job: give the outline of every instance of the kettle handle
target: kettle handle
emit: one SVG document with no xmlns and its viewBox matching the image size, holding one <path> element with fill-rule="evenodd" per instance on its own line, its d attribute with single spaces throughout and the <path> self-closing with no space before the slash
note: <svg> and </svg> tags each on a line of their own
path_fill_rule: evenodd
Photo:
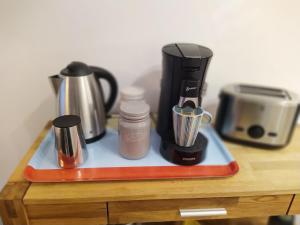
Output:
<svg viewBox="0 0 300 225">
<path fill-rule="evenodd" d="M 103 79 L 107 81 L 109 83 L 110 89 L 110 95 L 107 101 L 107 102 L 104 103 L 105 109 L 106 112 L 108 113 L 111 109 L 117 97 L 118 89 L 117 81 L 116 80 L 112 74 L 108 71 L 102 68 L 97 67 L 93 66 L 90 66 L 97 80 L 100 82 L 99 79 Z M 103 97 L 103 101 L 104 99 L 104 95 L 102 95 Z"/>
</svg>

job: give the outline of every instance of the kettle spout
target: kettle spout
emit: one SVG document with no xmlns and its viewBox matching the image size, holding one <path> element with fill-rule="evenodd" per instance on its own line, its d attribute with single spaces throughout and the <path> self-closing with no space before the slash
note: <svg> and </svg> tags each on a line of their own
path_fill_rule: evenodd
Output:
<svg viewBox="0 0 300 225">
<path fill-rule="evenodd" d="M 49 76 L 49 80 L 51 84 L 56 95 L 58 94 L 59 88 L 63 79 L 58 75 L 52 75 L 54 76 Z"/>
</svg>

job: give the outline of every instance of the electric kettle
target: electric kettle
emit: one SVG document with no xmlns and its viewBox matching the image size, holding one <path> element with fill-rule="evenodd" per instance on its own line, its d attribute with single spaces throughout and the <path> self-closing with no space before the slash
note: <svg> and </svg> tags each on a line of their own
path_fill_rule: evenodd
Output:
<svg viewBox="0 0 300 225">
<path fill-rule="evenodd" d="M 59 75 L 50 76 L 49 78 L 57 97 L 57 116 L 68 115 L 78 115 L 81 119 L 84 136 L 87 143 L 90 143 L 99 139 L 104 136 L 105 132 L 106 119 L 106 115 L 112 107 L 116 99 L 118 86 L 116 81 L 112 74 L 106 70 L 101 68 L 87 65 L 81 62 L 71 62 L 66 68 L 61 71 Z M 103 79 L 107 81 L 110 87 L 110 94 L 107 101 L 105 101 L 100 79 Z"/>
</svg>

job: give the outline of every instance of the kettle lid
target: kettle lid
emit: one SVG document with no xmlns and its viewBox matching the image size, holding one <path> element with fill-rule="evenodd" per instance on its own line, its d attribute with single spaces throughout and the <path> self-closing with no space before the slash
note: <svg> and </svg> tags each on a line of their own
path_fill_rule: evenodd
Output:
<svg viewBox="0 0 300 225">
<path fill-rule="evenodd" d="M 65 68 L 61 71 L 61 74 L 67 76 L 71 76 L 75 77 L 79 76 L 83 76 L 91 74 L 93 72 L 90 68 L 89 66 L 84 63 L 76 61 L 72 62 Z"/>
</svg>

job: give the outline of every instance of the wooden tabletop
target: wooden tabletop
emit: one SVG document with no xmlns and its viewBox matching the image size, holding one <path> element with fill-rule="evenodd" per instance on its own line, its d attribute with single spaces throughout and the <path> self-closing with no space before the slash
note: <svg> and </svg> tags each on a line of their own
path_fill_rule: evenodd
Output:
<svg viewBox="0 0 300 225">
<path fill-rule="evenodd" d="M 23 199 L 24 205 L 37 204 L 50 204 L 60 202 L 64 203 L 97 202 L 104 202 L 138 200 L 172 199 L 193 198 L 224 197 L 267 195 L 293 194 L 300 193 L 300 126 L 296 127 L 294 135 L 290 144 L 285 148 L 278 150 L 268 150 L 253 148 L 231 143 L 225 142 L 228 148 L 240 166 L 240 171 L 232 177 L 226 178 L 192 179 L 157 180 L 137 181 L 119 181 L 64 183 L 31 183 L 24 180 L 23 175 L 23 171 L 29 159 L 30 159 L 49 128 L 51 124 L 48 124 L 31 147 L 10 178 L 8 184 L 15 185 L 22 185 L 26 187 L 26 191 Z M 116 127 L 116 119 L 114 116 L 108 123 L 110 127 Z"/>
</svg>

